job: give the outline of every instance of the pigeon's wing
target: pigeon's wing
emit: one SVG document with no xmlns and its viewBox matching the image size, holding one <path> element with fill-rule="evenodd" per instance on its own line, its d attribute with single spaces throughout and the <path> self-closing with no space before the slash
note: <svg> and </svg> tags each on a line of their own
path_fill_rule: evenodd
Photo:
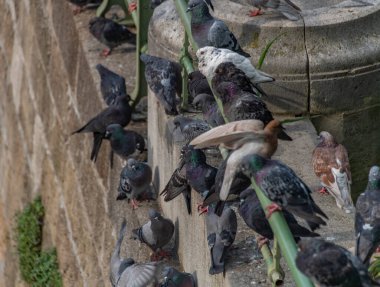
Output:
<svg viewBox="0 0 380 287">
<path fill-rule="evenodd" d="M 192 140 L 192 141 L 189 143 L 197 148 L 201 148 L 218 145 L 223 143 L 225 147 L 230 148 L 237 148 L 230 145 L 239 140 L 247 137 L 254 138 L 260 138 L 263 136 L 261 132 L 262 132 L 264 125 L 261 121 L 255 120 L 245 120 L 241 121 L 231 122 L 214 128 Z"/>
<path fill-rule="evenodd" d="M 325 147 L 316 147 L 313 152 L 312 157 L 312 162 L 315 174 L 319 177 L 323 176 L 321 175 L 326 175 L 329 182 L 334 182 L 334 178 L 329 167 L 329 165 L 334 165 L 336 164 L 335 159 L 334 150 L 333 148 Z"/>
<path fill-rule="evenodd" d="M 215 20 L 212 26 L 210 27 L 208 35 L 208 41 L 210 45 L 218 48 L 223 48 L 231 50 L 243 55 L 243 56 L 247 57 L 251 56 L 250 55 L 244 52 L 240 46 L 236 38 L 233 33 L 229 30 L 227 26 L 223 21 L 219 20 Z"/>
<path fill-rule="evenodd" d="M 185 136 L 186 141 L 188 142 L 200 135 L 210 130 L 210 126 L 205 122 L 201 122 L 197 121 L 196 122 L 192 122 L 187 124 L 183 127 L 182 132 Z"/>
<path fill-rule="evenodd" d="M 348 154 L 346 149 L 343 145 L 339 144 L 335 149 L 335 157 L 337 162 L 338 160 L 340 164 L 338 164 L 343 170 L 347 175 L 348 178 L 351 184 L 351 174 L 349 160 Z"/>
<path fill-rule="evenodd" d="M 141 287 L 146 286 L 154 280 L 156 273 L 157 267 L 157 263 L 150 262 L 152 263 L 138 264 L 136 263 L 129 267 L 125 269 L 125 270 L 121 275 L 117 285 L 119 287 Z"/>
<path fill-rule="evenodd" d="M 245 93 L 239 97 L 234 103 L 232 109 L 232 113 L 235 120 L 252 119 L 256 119 L 262 121 L 266 126 L 269 122 L 273 120 L 273 115 L 268 109 L 265 103 L 259 98 L 253 94 Z"/>
</svg>

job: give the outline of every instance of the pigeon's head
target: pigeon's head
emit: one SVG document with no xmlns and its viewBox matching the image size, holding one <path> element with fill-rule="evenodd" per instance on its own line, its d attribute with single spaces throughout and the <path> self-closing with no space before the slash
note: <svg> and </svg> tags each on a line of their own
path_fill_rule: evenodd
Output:
<svg viewBox="0 0 380 287">
<path fill-rule="evenodd" d="M 379 166 L 372 166 L 369 173 L 369 185 L 374 189 L 380 189 L 380 170 Z"/>
<path fill-rule="evenodd" d="M 173 123 L 176 129 L 178 128 L 182 128 L 180 127 L 185 123 L 186 119 L 184 116 L 180 115 L 176 116 L 173 120 Z"/>
<path fill-rule="evenodd" d="M 319 144 L 322 146 L 331 146 L 333 147 L 337 145 L 337 143 L 334 138 L 329 132 L 325 131 L 321 131 L 319 134 L 318 139 L 320 142 Z"/>
<path fill-rule="evenodd" d="M 240 193 L 239 198 L 240 198 L 240 202 L 243 203 L 247 198 L 256 196 L 256 194 L 254 190 L 250 187 L 244 190 L 244 191 Z"/>
<path fill-rule="evenodd" d="M 225 75 L 231 72 L 232 71 L 237 70 L 242 71 L 239 69 L 237 69 L 235 65 L 231 62 L 223 62 L 218 65 L 215 71 L 215 74 L 224 75 Z"/>
<path fill-rule="evenodd" d="M 330 243 L 322 239 L 316 238 L 301 238 L 303 239 L 299 242 L 298 243 L 298 249 L 299 253 L 301 253 L 305 255 L 311 255 L 311 256 L 317 252 L 321 249 L 321 247 L 332 245 L 332 243 Z"/>
<path fill-rule="evenodd" d="M 146 149 L 145 148 L 145 140 L 141 135 L 137 134 L 136 133 L 135 140 L 135 148 L 141 153 L 139 154 L 143 153 Z"/>
<path fill-rule="evenodd" d="M 113 136 L 118 136 L 116 135 L 122 134 L 123 130 L 123 127 L 119 124 L 112 124 L 107 126 L 106 131 L 104 137 L 104 138 L 109 139 Z"/>
<path fill-rule="evenodd" d="M 204 79 L 206 78 L 201 72 L 197 70 L 198 71 L 191 72 L 188 76 L 189 83 L 190 82 L 198 80 Z"/>
<path fill-rule="evenodd" d="M 202 163 L 206 162 L 206 157 L 202 150 L 198 149 L 196 149 L 192 146 L 188 145 L 190 146 L 184 146 L 181 151 L 181 156 L 185 161 L 187 163 L 194 163 L 192 164 Z"/>
<path fill-rule="evenodd" d="M 129 170 L 136 170 L 137 168 L 137 166 L 139 162 L 133 158 L 129 158 L 127 161 L 127 164 L 126 165 Z"/>
<path fill-rule="evenodd" d="M 198 94 L 194 99 L 192 103 L 195 108 L 197 109 L 201 109 L 211 103 L 215 102 L 215 98 L 211 95 L 207 94 Z"/>
<path fill-rule="evenodd" d="M 199 12 L 207 12 L 205 11 L 209 12 L 208 7 L 209 5 L 211 9 L 214 10 L 214 8 L 211 2 L 211 0 L 190 0 L 188 3 L 188 7 L 186 11 L 187 12 L 193 11 L 191 12 L 193 13 L 194 11 Z"/>
<path fill-rule="evenodd" d="M 154 61 L 154 57 L 150 55 L 143 53 L 140 56 L 140 60 L 146 65 L 150 64 Z"/>
<path fill-rule="evenodd" d="M 162 276 L 167 280 L 168 277 L 169 279 L 172 275 L 175 269 L 174 268 L 170 266 L 166 266 L 163 270 L 162 272 Z"/>
<path fill-rule="evenodd" d="M 148 214 L 149 214 L 149 218 L 151 219 L 155 219 L 156 217 L 156 219 L 161 217 L 161 215 L 157 210 L 153 209 L 149 209 Z"/>
<path fill-rule="evenodd" d="M 240 164 L 240 169 L 246 176 L 251 177 L 265 166 L 267 160 L 263 157 L 257 154 L 250 154 L 252 155 L 248 155 L 243 158 Z"/>
</svg>

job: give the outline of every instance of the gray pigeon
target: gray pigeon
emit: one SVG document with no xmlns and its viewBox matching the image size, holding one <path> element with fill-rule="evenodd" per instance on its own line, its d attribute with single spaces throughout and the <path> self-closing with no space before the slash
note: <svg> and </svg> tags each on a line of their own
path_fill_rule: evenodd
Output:
<svg viewBox="0 0 380 287">
<path fill-rule="evenodd" d="M 108 107 L 102 111 L 97 115 L 89 121 L 82 127 L 71 134 L 87 132 L 92 132 L 94 137 L 93 148 L 91 154 L 91 160 L 96 161 L 97 157 L 99 151 L 108 126 L 112 124 L 118 124 L 123 127 L 129 123 L 131 119 L 132 109 L 129 103 L 130 99 L 129 94 L 118 98 L 114 105 Z"/>
<path fill-rule="evenodd" d="M 127 159 L 137 151 L 141 153 L 145 152 L 145 140 L 141 135 L 134 131 L 128 130 L 124 130 L 121 125 L 117 124 L 112 124 L 107 127 L 106 132 L 104 138 L 109 140 L 111 144 L 112 152 L 114 152 L 122 158 Z M 111 165 L 112 167 L 112 160 Z"/>
<path fill-rule="evenodd" d="M 198 44 L 199 48 L 207 46 L 213 46 L 217 48 L 223 48 L 231 50 L 245 57 L 250 57 L 250 55 L 242 50 L 236 38 L 225 23 L 220 20 L 215 18 L 209 13 L 208 3 L 213 10 L 213 7 L 211 1 L 197 0 L 190 0 L 188 3 L 188 7 L 187 12 L 191 12 L 191 30 L 194 40 Z"/>
<path fill-rule="evenodd" d="M 254 16 L 261 14 L 260 13 L 262 8 L 270 8 L 281 14 L 291 21 L 296 21 L 300 19 L 301 17 L 300 13 L 301 9 L 292 2 L 289 0 L 251 0 L 252 4 L 259 9 L 258 11 L 254 11 L 249 15 Z"/>
<path fill-rule="evenodd" d="M 150 3 L 151 3 L 150 5 L 151 9 L 154 9 L 164 2 L 166 0 L 151 0 Z"/>
<path fill-rule="evenodd" d="M 95 17 L 90 20 L 89 24 L 89 28 L 90 32 L 98 41 L 102 43 L 108 47 L 108 49 L 103 50 L 103 56 L 108 56 L 114 48 L 122 44 L 127 43 L 134 45 L 136 44 L 136 35 L 128 30 L 129 29 L 125 26 L 117 23 L 109 19 L 101 17 Z"/>
<path fill-rule="evenodd" d="M 372 255 L 380 244 L 380 172 L 380 168 L 377 166 L 373 166 L 370 170 L 368 184 L 366 189 L 358 198 L 356 204 L 355 224 L 356 244 L 356 254 L 364 264 L 368 265 Z"/>
<path fill-rule="evenodd" d="M 239 170 L 243 172 L 246 176 L 254 178 L 257 184 L 268 198 L 274 202 L 268 208 L 268 218 L 273 212 L 282 208 L 305 220 L 312 231 L 320 227 L 320 225 L 326 225 L 326 223 L 320 216 L 329 219 L 314 201 L 311 195 L 311 191 L 303 181 L 296 175 L 294 171 L 280 161 L 267 159 L 256 154 L 252 154 L 244 157 L 240 162 L 240 166 Z"/>
<path fill-rule="evenodd" d="M 139 199 L 144 199 L 144 195 L 146 196 L 150 191 L 151 187 L 152 175 L 152 171 L 149 165 L 143 162 L 140 162 L 134 159 L 130 158 L 127 162 L 126 166 L 122 170 L 120 176 L 120 183 L 119 183 L 117 200 L 122 200 L 128 198 L 131 202 L 133 208 L 137 208 L 138 206 L 136 201 Z"/>
<path fill-rule="evenodd" d="M 144 62 L 145 66 L 145 77 L 148 84 L 150 88 L 154 93 L 159 101 L 163 106 L 167 115 L 177 115 L 178 113 L 176 106 L 176 94 L 180 95 L 182 87 L 181 88 L 182 83 L 181 68 L 177 63 L 161 58 L 153 56 L 146 54 L 141 54 L 140 59 Z"/>
<path fill-rule="evenodd" d="M 164 257 L 166 257 L 171 254 L 163 250 L 163 247 L 167 245 L 170 241 L 174 233 L 175 228 L 173 222 L 169 219 L 165 218 L 157 211 L 153 209 L 149 209 L 149 221 L 142 226 L 136 229 L 132 230 L 132 239 L 137 239 L 141 242 L 144 243 L 154 252 L 151 259 L 155 261 L 160 260 Z"/>
<path fill-rule="evenodd" d="M 164 280 L 164 281 L 165 282 L 161 283 L 159 287 L 195 287 L 197 286 L 196 281 L 193 276 L 192 274 L 178 271 L 178 270 L 172 267 L 165 267 L 163 272 Z"/>
<path fill-rule="evenodd" d="M 121 96 L 125 96 L 127 93 L 125 81 L 125 78 L 111 71 L 102 65 L 97 63 L 96 68 L 99 73 L 101 81 L 101 90 L 103 98 L 107 105 L 112 105 L 116 102 L 116 98 Z"/>
<path fill-rule="evenodd" d="M 145 287 L 149 284 L 156 279 L 157 263 L 153 262 L 146 263 L 140 264 L 135 262 L 132 258 L 124 259 L 120 258 L 120 251 L 122 242 L 125 234 L 126 228 L 126 222 L 127 221 L 123 220 L 115 248 L 112 254 L 110 262 L 110 280 L 113 287 Z"/>
<path fill-rule="evenodd" d="M 202 110 L 204 120 L 212 127 L 214 127 L 225 124 L 225 122 L 216 102 L 214 96 L 207 94 L 198 94 L 194 99 L 192 104 L 198 109 Z"/>
<path fill-rule="evenodd" d="M 175 129 L 173 134 L 174 140 L 176 143 L 180 142 L 184 144 L 187 144 L 194 139 L 194 138 L 207 131 L 210 130 L 210 126 L 204 121 L 199 119 L 193 118 L 188 118 L 184 116 L 180 115 L 177 115 L 173 120 L 174 126 L 175 124 Z"/>
<path fill-rule="evenodd" d="M 225 207 L 220 217 L 214 213 L 214 206 L 209 206 L 206 218 L 207 238 L 210 251 L 211 261 L 211 266 L 208 272 L 212 275 L 224 272 L 225 270 L 225 264 L 226 254 L 228 250 L 234 242 L 237 230 L 237 220 L 235 212 L 229 207 Z"/>
<path fill-rule="evenodd" d="M 249 188 L 240 193 L 240 200 L 239 213 L 247 225 L 262 237 L 259 243 L 259 247 L 268 240 L 272 240 L 274 236 L 269 223 L 266 217 L 263 209 L 257 196 L 255 191 L 251 188 Z M 320 234 L 315 233 L 300 225 L 292 214 L 284 210 L 283 214 L 288 225 L 296 241 L 299 241 L 300 237 L 316 237 Z"/>
<path fill-rule="evenodd" d="M 299 270 L 311 279 L 316 286 L 325 287 L 368 287 L 373 286 L 367 270 L 357 257 L 353 255 L 346 249 L 331 242 L 328 242 L 322 239 L 312 238 L 305 238 L 298 243 L 299 251 L 296 258 L 296 265 Z"/>
</svg>

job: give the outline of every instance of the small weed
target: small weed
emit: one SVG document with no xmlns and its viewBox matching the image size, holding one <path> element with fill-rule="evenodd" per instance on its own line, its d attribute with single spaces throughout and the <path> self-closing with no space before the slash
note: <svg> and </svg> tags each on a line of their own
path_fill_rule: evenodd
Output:
<svg viewBox="0 0 380 287">
<path fill-rule="evenodd" d="M 42 232 L 44 213 L 44 208 L 39 197 L 31 203 L 20 213 L 17 216 L 17 248 L 19 256 L 19 264 L 22 278 L 33 287 L 58 287 L 62 286 L 62 279 L 58 267 L 56 250 L 42 251 Z"/>
</svg>

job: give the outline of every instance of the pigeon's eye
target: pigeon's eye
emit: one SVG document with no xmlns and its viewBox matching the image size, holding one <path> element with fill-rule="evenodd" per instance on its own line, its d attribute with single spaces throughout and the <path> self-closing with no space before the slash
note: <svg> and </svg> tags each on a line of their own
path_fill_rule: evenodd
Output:
<svg viewBox="0 0 380 287">
<path fill-rule="evenodd" d="M 204 53 L 204 51 L 201 51 L 200 54 L 203 55 Z"/>
</svg>

